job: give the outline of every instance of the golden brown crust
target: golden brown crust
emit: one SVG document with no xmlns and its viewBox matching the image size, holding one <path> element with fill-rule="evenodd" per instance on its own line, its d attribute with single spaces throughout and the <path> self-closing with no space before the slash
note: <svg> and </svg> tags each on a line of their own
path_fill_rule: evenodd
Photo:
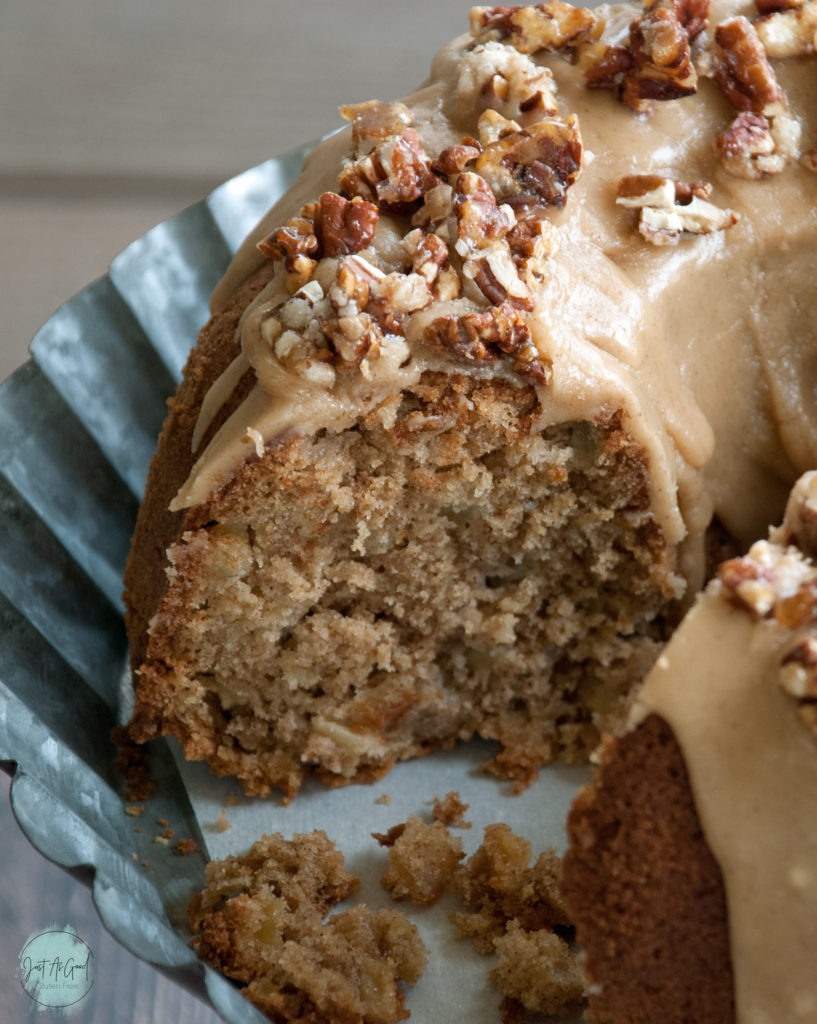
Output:
<svg viewBox="0 0 817 1024">
<path fill-rule="evenodd" d="M 726 903 L 720 870 L 704 838 L 691 793 L 683 756 L 671 730 L 657 715 L 651 715 L 635 730 L 605 744 L 596 781 L 577 796 L 568 820 L 570 848 L 564 860 L 562 890 L 582 948 L 591 985 L 589 1020 L 619 1024 L 689 1024 L 733 1024 L 735 1015 Z"/>
</svg>

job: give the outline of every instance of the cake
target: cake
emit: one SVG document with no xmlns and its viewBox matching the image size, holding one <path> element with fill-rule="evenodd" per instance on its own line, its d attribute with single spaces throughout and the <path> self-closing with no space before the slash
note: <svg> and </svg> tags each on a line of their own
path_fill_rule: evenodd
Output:
<svg viewBox="0 0 817 1024">
<path fill-rule="evenodd" d="M 584 953 L 591 994 L 589 1020 L 615 1024 L 695 1022 L 699 1024 L 794 1024 L 817 1019 L 817 982 L 813 954 L 817 908 L 817 828 L 812 810 L 817 798 L 817 472 L 800 479 L 788 503 L 784 524 L 742 557 L 725 562 L 675 634 L 641 688 L 626 730 L 604 741 L 595 782 L 577 797 L 569 817 L 570 846 L 562 873 L 563 892 Z"/>
<path fill-rule="evenodd" d="M 132 739 L 176 736 L 187 755 L 239 780 L 249 794 L 294 796 L 309 773 L 331 786 L 377 779 L 395 763 L 477 735 L 499 744 L 490 769 L 524 788 L 553 759 L 580 760 L 625 719 L 633 687 L 643 678 L 703 581 L 710 524 L 743 546 L 779 517 L 795 476 L 817 462 L 817 421 L 811 400 L 814 324 L 812 269 L 817 223 L 810 144 L 817 139 L 812 57 L 766 58 L 760 33 L 777 38 L 788 12 L 767 12 L 756 30 L 741 3 L 657 3 L 589 11 L 553 1 L 531 8 L 474 8 L 470 31 L 437 54 L 428 81 L 404 101 L 342 108 L 351 125 L 315 149 L 298 180 L 247 240 L 213 297 L 213 313 L 189 359 L 154 458 L 126 572 L 127 620 L 135 682 Z"/>
</svg>

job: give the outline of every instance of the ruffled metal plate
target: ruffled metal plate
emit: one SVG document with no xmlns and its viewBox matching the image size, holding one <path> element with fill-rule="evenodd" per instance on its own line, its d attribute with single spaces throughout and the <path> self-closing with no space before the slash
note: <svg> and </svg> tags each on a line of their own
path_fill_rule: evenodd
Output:
<svg viewBox="0 0 817 1024">
<path fill-rule="evenodd" d="M 233 178 L 208 197 L 134 242 L 113 262 L 110 273 L 72 298 L 40 329 L 31 346 L 32 359 L 0 386 L 0 629 L 0 759 L 16 765 L 11 791 L 12 807 L 24 832 L 41 853 L 67 868 L 92 867 L 94 900 L 104 924 L 123 945 L 207 999 L 228 1022 L 245 1024 L 264 1020 L 225 979 L 197 960 L 171 921 L 183 920 L 190 893 L 204 881 L 202 857 L 158 857 L 150 836 L 123 826 L 122 783 L 113 768 L 114 752 L 109 736 L 116 721 L 127 646 L 121 618 L 121 577 L 147 468 L 164 415 L 166 397 L 174 391 L 186 355 L 207 315 L 208 297 L 241 239 L 299 173 L 308 145 Z M 153 743 L 151 770 L 161 783 L 150 812 L 173 821 L 177 834 L 202 838 L 168 746 Z"/>
</svg>

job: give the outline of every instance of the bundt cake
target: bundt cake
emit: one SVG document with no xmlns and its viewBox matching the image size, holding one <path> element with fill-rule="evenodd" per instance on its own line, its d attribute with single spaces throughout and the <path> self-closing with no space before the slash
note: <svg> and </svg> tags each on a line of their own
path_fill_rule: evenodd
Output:
<svg viewBox="0 0 817 1024">
<path fill-rule="evenodd" d="M 569 816 L 570 847 L 563 866 L 563 892 L 585 956 L 590 985 L 590 1020 L 610 1024 L 730 1024 L 793 1023 L 817 1020 L 817 978 L 813 955 L 817 910 L 817 676 L 817 472 L 802 477 L 788 503 L 784 525 L 740 557 L 725 562 L 675 634 L 641 688 L 625 732 L 604 740 L 595 782 L 579 794 Z"/>
<path fill-rule="evenodd" d="M 767 57 L 762 40 L 813 6 L 762 14 L 734 1 L 668 0 L 591 11 L 552 0 L 530 8 L 474 8 L 470 31 L 437 54 L 428 81 L 402 103 L 369 102 L 341 109 L 351 125 L 314 150 L 301 176 L 242 247 L 213 298 L 213 314 L 191 355 L 152 464 L 126 574 L 126 602 L 135 684 L 131 737 L 177 736 L 187 756 L 237 778 L 252 795 L 278 788 L 290 800 L 310 771 L 331 786 L 377 778 L 397 762 L 476 735 L 499 742 L 491 769 L 522 787 L 553 758 L 582 759 L 626 717 L 629 694 L 650 668 L 704 578 L 706 539 L 714 511 L 721 533 L 744 545 L 779 517 L 794 478 L 817 461 L 813 277 L 817 119 L 813 56 Z"/>
</svg>

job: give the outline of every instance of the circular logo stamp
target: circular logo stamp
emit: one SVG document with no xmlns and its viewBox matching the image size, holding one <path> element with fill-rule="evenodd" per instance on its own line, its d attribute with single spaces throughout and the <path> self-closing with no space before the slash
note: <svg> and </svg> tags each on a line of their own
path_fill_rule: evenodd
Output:
<svg viewBox="0 0 817 1024">
<path fill-rule="evenodd" d="M 74 1006 L 82 1001 L 88 994 L 94 982 L 94 959 L 91 949 L 70 926 L 60 927 L 54 926 L 29 937 L 19 954 L 19 975 L 22 987 L 29 997 L 43 1008 L 64 1008 Z"/>
</svg>

